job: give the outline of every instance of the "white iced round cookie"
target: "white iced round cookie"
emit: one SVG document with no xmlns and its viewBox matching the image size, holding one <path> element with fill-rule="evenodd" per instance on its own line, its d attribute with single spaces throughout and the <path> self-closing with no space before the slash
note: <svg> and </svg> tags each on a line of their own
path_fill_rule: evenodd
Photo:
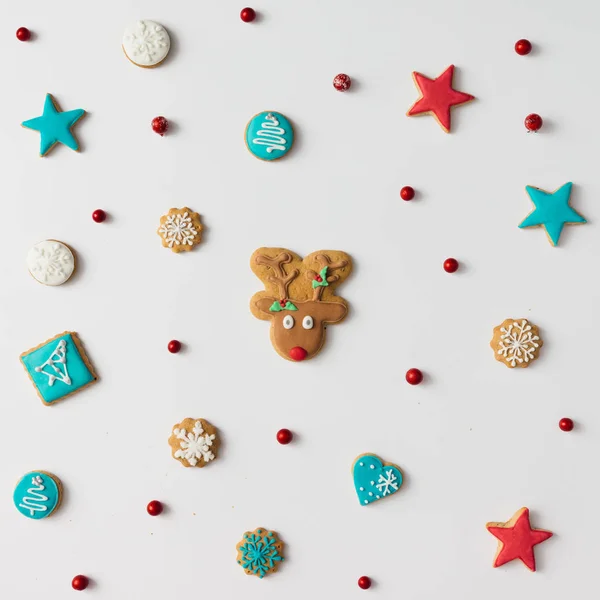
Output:
<svg viewBox="0 0 600 600">
<path fill-rule="evenodd" d="M 122 43 L 122 47 L 128 59 L 133 63 L 140 67 L 149 68 L 155 67 L 164 61 L 168 54 L 170 49 L 170 38 L 168 33 L 164 27 L 154 21 L 146 20 L 140 20 L 125 30 Z"/>
<path fill-rule="evenodd" d="M 61 242 L 54 240 L 45 240 L 34 245 L 29 251 L 27 257 L 27 266 L 30 273 L 37 281 L 43 284 L 51 286 L 56 286 L 64 284 L 71 276 L 75 269 L 75 258 L 70 248 Z"/>
</svg>

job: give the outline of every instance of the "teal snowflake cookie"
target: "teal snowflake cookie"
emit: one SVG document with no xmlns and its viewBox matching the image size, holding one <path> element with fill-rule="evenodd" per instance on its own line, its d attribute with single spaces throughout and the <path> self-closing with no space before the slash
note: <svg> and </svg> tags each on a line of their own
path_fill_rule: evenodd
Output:
<svg viewBox="0 0 600 600">
<path fill-rule="evenodd" d="M 279 564 L 284 560 L 283 553 L 283 544 L 278 538 L 277 534 L 264 528 L 258 528 L 251 532 L 245 532 L 243 538 L 236 546 L 237 552 L 237 561 L 248 575 L 255 575 L 262 579 L 267 574 L 276 572 Z"/>
<path fill-rule="evenodd" d="M 20 359 L 44 405 L 49 406 L 75 393 L 96 382 L 97 377 L 76 333 L 67 331 L 54 337 L 31 349 L 21 354 Z"/>
<path fill-rule="evenodd" d="M 557 246 L 565 224 L 578 224 L 587 223 L 586 219 L 573 209 L 570 205 L 570 196 L 573 183 L 568 182 L 552 193 L 531 186 L 526 186 L 526 191 L 534 205 L 534 210 L 520 223 L 519 228 L 542 226 L 545 230 L 550 241 L 553 246 Z"/>
<path fill-rule="evenodd" d="M 403 477 L 399 467 L 390 463 L 384 463 L 380 458 L 373 454 L 367 453 L 357 457 L 353 465 L 353 473 L 355 489 L 361 505 L 367 505 L 386 497 L 395 494 L 400 488 L 403 482 Z"/>
<path fill-rule="evenodd" d="M 18 483 L 13 494 L 13 500 L 16 508 L 23 515 L 29 518 L 37 520 L 48 517 L 54 513 L 61 503 L 62 497 L 62 485 L 60 481 L 56 476 L 44 471 L 32 471 L 23 476 Z"/>
<path fill-rule="evenodd" d="M 51 94 L 47 94 L 44 105 L 43 114 L 38 117 L 24 121 L 22 126 L 39 132 L 41 137 L 40 150 L 40 156 L 45 157 L 56 144 L 61 143 L 75 151 L 79 151 L 79 145 L 71 130 L 76 123 L 85 115 L 85 110 L 81 109 L 77 109 L 69 111 L 61 112 Z"/>
</svg>

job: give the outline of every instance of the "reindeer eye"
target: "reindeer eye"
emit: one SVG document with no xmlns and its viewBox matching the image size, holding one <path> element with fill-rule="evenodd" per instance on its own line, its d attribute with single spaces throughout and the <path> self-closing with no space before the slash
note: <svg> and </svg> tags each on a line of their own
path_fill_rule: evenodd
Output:
<svg viewBox="0 0 600 600">
<path fill-rule="evenodd" d="M 314 325 L 314 321 L 312 317 L 308 315 L 303 318 L 302 325 L 304 329 L 312 329 Z"/>
<path fill-rule="evenodd" d="M 283 325 L 285 329 L 289 329 L 293 328 L 295 323 L 294 318 L 290 315 L 286 315 L 283 320 Z"/>
</svg>

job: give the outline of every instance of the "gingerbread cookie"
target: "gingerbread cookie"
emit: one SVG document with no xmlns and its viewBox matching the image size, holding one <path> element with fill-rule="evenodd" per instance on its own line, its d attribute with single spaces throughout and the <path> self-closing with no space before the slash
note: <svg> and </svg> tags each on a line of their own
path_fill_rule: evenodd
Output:
<svg viewBox="0 0 600 600">
<path fill-rule="evenodd" d="M 96 382 L 97 377 L 91 364 L 76 333 L 67 331 L 54 337 L 31 349 L 21 354 L 20 359 L 28 374 L 43 404 L 49 406 L 75 393 Z"/>
<path fill-rule="evenodd" d="M 513 319 L 509 318 L 493 329 L 493 336 L 490 345 L 494 352 L 495 358 L 510 368 L 520 367 L 525 368 L 538 358 L 539 350 L 544 343 L 539 336 L 539 329 L 526 319 Z"/>
<path fill-rule="evenodd" d="M 51 286 L 58 286 L 66 283 L 74 272 L 76 266 L 74 252 L 65 244 L 56 240 L 45 240 L 34 245 L 30 250 L 27 256 L 27 267 L 31 275 L 40 283 Z"/>
<path fill-rule="evenodd" d="M 219 445 L 219 439 L 217 435 L 217 429 L 204 419 L 198 419 L 186 418 L 182 422 L 175 425 L 170 436 L 169 441 L 172 451 L 172 456 L 181 463 L 184 467 L 197 467 L 201 468 L 217 458 L 217 453 Z"/>
<path fill-rule="evenodd" d="M 75 151 L 79 151 L 79 145 L 72 132 L 73 127 L 85 114 L 85 110 L 81 109 L 77 109 L 69 111 L 61 112 L 57 104 L 51 95 L 47 93 L 42 116 L 38 117 L 22 122 L 22 126 L 39 132 L 41 137 L 40 146 L 40 156 L 46 156 L 56 144 L 61 143 Z"/>
<path fill-rule="evenodd" d="M 265 161 L 273 161 L 281 158 L 287 154 L 292 148 L 294 140 L 294 133 L 292 125 L 286 117 L 280 113 L 273 111 L 266 111 L 255 115 L 246 126 L 245 139 L 248 150 L 256 157 Z"/>
<path fill-rule="evenodd" d="M 283 542 L 280 541 L 276 533 L 262 528 L 258 528 L 251 532 L 245 532 L 242 540 L 236 545 L 237 553 L 237 561 L 248 575 L 255 575 L 262 579 L 266 575 L 276 572 L 280 562 L 284 561 L 283 552 Z"/>
<path fill-rule="evenodd" d="M 487 530 L 499 540 L 496 554 L 494 558 L 493 567 L 498 567 L 518 558 L 531 572 L 536 570 L 534 546 L 552 537 L 552 532 L 531 527 L 529 509 L 525 507 L 515 513 L 508 522 L 491 522 L 486 524 Z"/>
<path fill-rule="evenodd" d="M 62 485 L 60 481 L 56 476 L 44 471 L 32 471 L 23 476 L 16 486 L 13 496 L 13 500 L 16 508 L 23 515 L 29 518 L 37 520 L 48 517 L 54 513 L 61 503 L 62 497 Z"/>
<path fill-rule="evenodd" d="M 199 214 L 186 207 L 179 209 L 171 208 L 167 214 L 161 217 L 160 222 L 160 226 L 157 231 L 158 234 L 161 238 L 163 246 L 169 248 L 175 253 L 186 252 L 191 250 L 201 242 L 201 233 L 203 228 L 201 222 L 201 218 Z"/>
<path fill-rule="evenodd" d="M 170 49 L 170 36 L 164 27 L 154 21 L 148 20 L 140 20 L 125 30 L 122 42 L 122 48 L 127 58 L 135 65 L 145 68 L 152 68 L 161 64 L 166 58 Z"/>
<path fill-rule="evenodd" d="M 313 358 L 325 344 L 325 332 L 327 324 L 337 324 L 347 316 L 348 306 L 345 300 L 335 294 L 335 290 L 352 272 L 352 260 L 345 252 L 324 250 L 312 253 L 303 259 L 289 250 L 281 248 L 258 248 L 251 257 L 251 268 L 267 289 L 257 293 L 251 298 L 250 309 L 256 318 L 271 321 L 271 341 L 276 351 L 287 360 L 298 361 Z"/>
<path fill-rule="evenodd" d="M 373 454 L 367 453 L 358 456 L 355 460 L 352 467 L 355 488 L 359 501 L 361 505 L 368 505 L 378 500 L 394 494 L 399 490 L 403 482 L 403 476 L 398 466 L 391 463 L 383 462 L 380 458 Z"/>
<path fill-rule="evenodd" d="M 419 98 L 407 112 L 407 116 L 430 114 L 434 116 L 444 131 L 449 133 L 451 129 L 451 108 L 473 100 L 474 96 L 455 90 L 452 86 L 455 65 L 450 65 L 441 75 L 433 80 L 417 72 L 413 72 L 413 79 L 420 94 Z"/>
<path fill-rule="evenodd" d="M 575 211 L 570 205 L 570 196 L 573 184 L 568 182 L 552 193 L 531 186 L 526 186 L 526 191 L 534 205 L 534 210 L 519 224 L 519 228 L 538 227 L 543 227 L 552 246 L 558 245 L 561 233 L 565 224 L 583 224 L 587 222 L 585 218 Z"/>
</svg>

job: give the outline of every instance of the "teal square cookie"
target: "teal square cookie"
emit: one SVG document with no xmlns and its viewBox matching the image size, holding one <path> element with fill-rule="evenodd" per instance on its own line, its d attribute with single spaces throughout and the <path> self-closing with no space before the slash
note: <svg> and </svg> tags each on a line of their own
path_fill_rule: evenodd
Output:
<svg viewBox="0 0 600 600">
<path fill-rule="evenodd" d="M 40 398 L 45 405 L 51 405 L 97 381 L 97 377 L 91 364 L 75 332 L 64 332 L 21 354 L 20 359 L 28 374 Z"/>
</svg>

